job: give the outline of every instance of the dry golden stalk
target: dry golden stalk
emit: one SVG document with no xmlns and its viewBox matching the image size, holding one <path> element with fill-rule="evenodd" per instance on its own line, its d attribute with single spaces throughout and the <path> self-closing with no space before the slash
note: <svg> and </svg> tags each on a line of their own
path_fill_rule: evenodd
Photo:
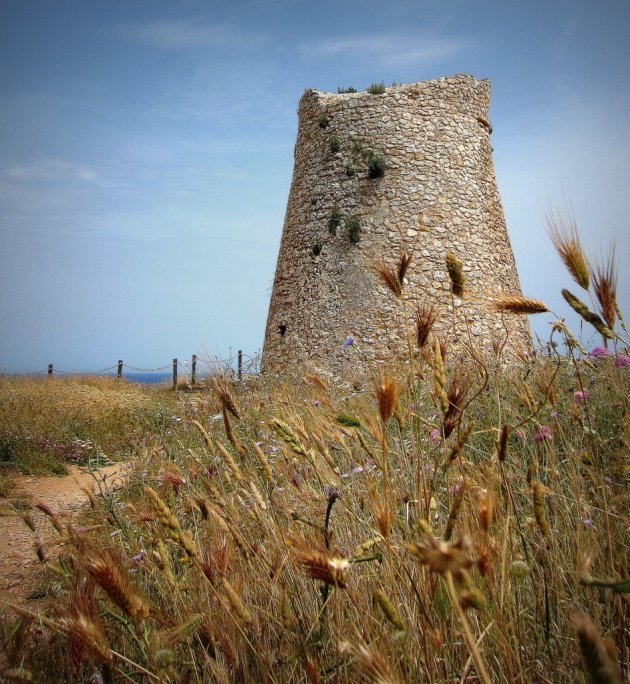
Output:
<svg viewBox="0 0 630 684">
<path fill-rule="evenodd" d="M 86 561 L 86 569 L 99 586 L 103 589 L 110 599 L 128 616 L 146 618 L 149 614 L 149 606 L 133 586 L 129 578 L 123 569 L 122 563 L 109 552 L 105 551 L 93 555 Z"/>
<path fill-rule="evenodd" d="M 214 376 L 209 381 L 209 386 L 217 395 L 223 407 L 233 415 L 237 420 L 240 419 L 239 411 L 236 406 L 229 389 L 228 384 L 226 379 L 218 376 Z"/>
<path fill-rule="evenodd" d="M 167 582 L 171 588 L 175 588 L 176 584 L 176 580 L 173 572 L 169 553 L 163 541 L 158 537 L 156 540 L 156 560 L 160 569 L 163 573 Z"/>
<path fill-rule="evenodd" d="M 534 514 L 536 522 L 540 531 L 547 541 L 550 539 L 550 528 L 547 520 L 544 496 L 544 487 L 538 480 L 532 481 L 532 493 Z"/>
<path fill-rule="evenodd" d="M 204 618 L 203 614 L 195 613 L 189 617 L 186 621 L 164 633 L 160 635 L 160 642 L 163 647 L 174 647 L 191 639 L 198 631 Z"/>
<path fill-rule="evenodd" d="M 296 453 L 303 456 L 310 457 L 308 451 L 290 425 L 279 419 L 272 419 L 272 426 L 276 432 L 292 449 Z"/>
<path fill-rule="evenodd" d="M 502 428 L 497 450 L 498 455 L 498 459 L 501 463 L 507 458 L 508 452 L 508 446 L 509 426 L 505 424 Z"/>
<path fill-rule="evenodd" d="M 359 429 L 353 433 L 370 459 L 374 461 L 374 462 L 378 462 L 378 458 L 375 453 L 371 447 L 367 442 L 363 434 Z"/>
<path fill-rule="evenodd" d="M 418 346 L 421 349 L 425 347 L 427 343 L 429 335 L 436 321 L 434 306 L 422 304 L 417 306 L 416 313 L 416 338 Z"/>
<path fill-rule="evenodd" d="M 470 421 L 466 426 L 460 429 L 457 439 L 450 452 L 446 463 L 447 467 L 455 460 L 459 457 L 463 449 L 474 426 L 474 421 Z"/>
<path fill-rule="evenodd" d="M 460 422 L 465 398 L 469 388 L 469 382 L 465 379 L 456 374 L 452 378 L 446 396 L 447 408 L 444 415 L 443 428 L 445 439 L 450 436 Z"/>
<path fill-rule="evenodd" d="M 398 389 L 395 381 L 393 377 L 387 375 L 380 378 L 376 390 L 376 396 L 379 414 L 382 423 L 386 424 L 396 408 L 398 397 Z"/>
<path fill-rule="evenodd" d="M 349 566 L 349 561 L 344 558 L 329 557 L 322 552 L 314 550 L 312 551 L 301 551 L 297 553 L 297 557 L 300 563 L 311 578 L 322 581 L 327 584 L 340 588 L 346 588 L 346 571 Z"/>
<path fill-rule="evenodd" d="M 465 481 L 456 487 L 453 501 L 445 529 L 444 534 L 444 540 L 449 541 L 452 535 L 453 528 L 459 514 L 465 493 L 466 485 L 465 487 Z"/>
<path fill-rule="evenodd" d="M 237 446 L 236 442 L 231 425 L 229 417 L 228 412 L 222 404 L 222 413 L 225 431 L 229 442 L 235 447 Z"/>
<path fill-rule="evenodd" d="M 260 492 L 253 481 L 250 481 L 249 486 L 250 484 L 250 489 L 256 502 L 260 509 L 265 510 L 267 509 L 267 505 L 262 496 Z"/>
<path fill-rule="evenodd" d="M 392 293 L 399 300 L 402 296 L 404 288 L 404 279 L 412 259 L 412 255 L 404 251 L 399 258 L 396 268 L 392 268 L 383 262 L 375 266 L 374 271 L 378 275 L 382 282 Z"/>
<path fill-rule="evenodd" d="M 194 543 L 190 532 L 182 530 L 180 523 L 176 516 L 172 513 L 167 505 L 151 487 L 145 485 L 144 490 L 148 497 L 151 505 L 159 521 L 168 531 L 170 537 L 181 546 L 186 553 L 192 558 L 198 557 L 198 551 Z"/>
<path fill-rule="evenodd" d="M 388 621 L 397 629 L 401 631 L 405 631 L 405 626 L 398 612 L 393 604 L 381 589 L 376 589 L 373 594 L 374 598 Z"/>
<path fill-rule="evenodd" d="M 269 485 L 273 485 L 273 472 L 270 465 L 268 460 L 265 454 L 258 444 L 254 443 L 253 448 L 254 454 L 260 465 L 264 480 Z"/>
<path fill-rule="evenodd" d="M 357 662 L 365 673 L 366 680 L 375 684 L 401 684 L 403 680 L 399 676 L 387 658 L 377 651 L 373 645 L 362 645 L 364 644 L 353 645 L 348 642 L 342 642 L 340 645 L 340 652 L 348 654 L 355 658 Z"/>
<path fill-rule="evenodd" d="M 480 492 L 478 499 L 478 511 L 481 529 L 487 533 L 494 517 L 494 495 L 485 489 Z"/>
<path fill-rule="evenodd" d="M 550 311 L 542 301 L 532 298 L 519 295 L 500 295 L 493 302 L 492 308 L 499 313 L 509 313 L 531 315 L 539 313 L 544 313 Z"/>
<path fill-rule="evenodd" d="M 546 214 L 547 232 L 556 250 L 575 281 L 586 291 L 589 287 L 589 266 L 581 244 L 575 220 L 570 210 L 563 214 L 550 211 Z"/>
<path fill-rule="evenodd" d="M 613 653 L 610 652 L 591 619 L 585 614 L 581 612 L 575 615 L 574 619 L 579 645 L 590 684 L 621 684 L 618 667 L 614 656 L 614 645 L 611 649 Z"/>
<path fill-rule="evenodd" d="M 222 509 L 226 507 L 227 503 L 225 499 L 213 483 L 205 479 L 201 481 L 204 488 L 209 495 L 213 503 L 217 505 Z"/>
<path fill-rule="evenodd" d="M 351 557 L 355 560 L 359 559 L 368 555 L 373 547 L 384 540 L 379 536 L 374 536 L 357 546 L 354 551 Z"/>
<path fill-rule="evenodd" d="M 85 648 L 99 661 L 104 663 L 108 663 L 113 659 L 103 630 L 100 624 L 86 615 L 79 614 L 60 618 L 59 623 L 60 627 L 74 640 Z"/>
<path fill-rule="evenodd" d="M 617 287 L 617 273 L 614 243 L 609 253 L 606 263 L 597 262 L 593 270 L 593 287 L 600 309 L 602 316 L 608 327 L 612 330 L 615 326 L 618 307 L 616 295 Z"/>
<path fill-rule="evenodd" d="M 253 620 L 251 614 L 245 605 L 242 599 L 231 584 L 226 578 L 222 578 L 221 582 L 227 596 L 230 604 L 239 618 L 247 624 L 252 624 Z"/>
<path fill-rule="evenodd" d="M 609 327 L 607 327 L 601 317 L 595 313 L 590 311 L 586 305 L 578 298 L 566 289 L 562 289 L 562 295 L 567 302 L 581 317 L 592 325 L 605 338 L 612 339 L 616 336 Z"/>
<path fill-rule="evenodd" d="M 399 258 L 397 275 L 401 286 L 404 286 L 404 280 L 408 269 L 411 263 L 412 259 L 412 254 L 405 252 L 403 252 Z"/>
<path fill-rule="evenodd" d="M 192 424 L 196 427 L 202 436 L 209 452 L 213 452 L 213 443 L 209 435 L 203 425 L 196 420 L 192 420 Z"/>
<path fill-rule="evenodd" d="M 221 455 L 223 460 L 228 467 L 230 471 L 239 482 L 242 482 L 244 478 L 242 472 L 240 468 L 230 453 L 225 446 L 217 440 L 216 446 Z"/>
<path fill-rule="evenodd" d="M 433 388 L 436 398 L 440 401 L 444 415 L 448 411 L 449 405 L 446 390 L 446 377 L 443 357 L 439 340 L 435 339 L 434 342 L 434 348 L 433 361 L 434 359 Z"/>
<path fill-rule="evenodd" d="M 379 277 L 381 281 L 392 293 L 397 298 L 402 298 L 403 288 L 399 281 L 396 271 L 385 263 L 380 263 L 374 267 L 375 272 Z"/>
<path fill-rule="evenodd" d="M 463 297 L 464 293 L 465 278 L 462 270 L 463 262 L 450 252 L 446 253 L 445 261 L 447 270 L 451 284 L 451 290 L 453 295 L 459 297 Z"/>
</svg>

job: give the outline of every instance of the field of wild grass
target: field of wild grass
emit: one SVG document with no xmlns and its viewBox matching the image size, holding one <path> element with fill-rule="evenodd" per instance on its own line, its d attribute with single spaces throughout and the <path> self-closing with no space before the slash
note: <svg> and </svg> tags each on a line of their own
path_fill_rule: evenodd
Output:
<svg viewBox="0 0 630 684">
<path fill-rule="evenodd" d="M 628 620 L 629 548 L 630 361 L 616 311 L 612 321 L 599 285 L 589 306 L 579 300 L 575 310 L 602 335 L 602 344 L 586 351 L 561 321 L 556 323 L 550 345 L 509 368 L 472 350 L 469 363 L 457 366 L 429 328 L 436 313 L 421 307 L 415 315 L 412 355 L 358 386 L 312 374 L 292 379 L 214 377 L 194 393 L 84 379 L 48 382 L 3 378 L 0 383 L 3 477 L 36 467 L 38 439 L 63 445 L 53 456 L 62 465 L 76 438 L 91 445 L 80 461 L 123 459 L 131 465 L 125 488 L 94 498 L 80 525 L 66 526 L 46 507 L 25 513 L 47 520 L 66 542 L 61 556 L 40 566 L 51 599 L 25 606 L 5 606 L 1 618 L 3 680 L 49 682 L 557 682 L 621 682 L 630 679 L 630 645 Z M 546 311 L 543 302 L 522 297 L 502 297 L 496 304 L 508 316 Z M 392 280 L 392 296 L 404 298 L 404 259 L 395 267 L 379 266 Z M 454 287 L 466 287 L 452 259 L 448 270 Z M 575 279 L 577 247 L 566 263 Z"/>
</svg>

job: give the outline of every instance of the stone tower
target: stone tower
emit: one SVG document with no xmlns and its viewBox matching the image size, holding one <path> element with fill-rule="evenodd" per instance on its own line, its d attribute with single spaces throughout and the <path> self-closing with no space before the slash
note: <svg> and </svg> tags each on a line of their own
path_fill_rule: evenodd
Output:
<svg viewBox="0 0 630 684">
<path fill-rule="evenodd" d="M 341 376 L 404 355 L 407 348 L 400 304 L 374 273 L 374 266 L 382 262 L 394 266 L 404 251 L 414 255 L 406 276 L 405 299 L 413 326 L 415 303 L 433 304 L 438 318 L 433 331 L 446 340 L 451 354 L 463 354 L 465 346 L 473 346 L 483 354 L 492 350 L 493 342 L 507 337 L 504 359 L 531 347 L 530 329 L 526 317 L 502 317 L 489 310 L 493 294 L 521 292 L 491 159 L 489 110 L 490 82 L 467 75 L 390 87 L 378 95 L 369 92 L 333 94 L 307 89 L 300 101 L 294 169 L 267 323 L 262 360 L 263 371 L 286 373 L 309 367 Z M 448 251 L 461 260 L 466 281 L 463 299 L 452 297 L 444 258 Z M 343 344 L 350 335 L 356 341 L 352 347 Z"/>
</svg>

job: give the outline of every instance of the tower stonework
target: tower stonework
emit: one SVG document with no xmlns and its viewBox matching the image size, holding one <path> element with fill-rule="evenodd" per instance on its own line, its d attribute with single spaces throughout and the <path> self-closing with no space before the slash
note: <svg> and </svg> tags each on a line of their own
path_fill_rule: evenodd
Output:
<svg viewBox="0 0 630 684">
<path fill-rule="evenodd" d="M 263 371 L 286 373 L 311 367 L 339 376 L 407 355 L 403 307 L 373 271 L 380 262 L 395 267 L 403 252 L 413 254 L 404 289 L 407 316 L 412 327 L 416 304 L 433 305 L 437 316 L 433 331 L 448 344 L 449 354 L 462 354 L 472 346 L 484 355 L 507 337 L 502 357 L 508 359 L 531 347 L 530 329 L 526 317 L 503 317 L 491 311 L 491 299 L 499 293 L 520 294 L 520 286 L 491 159 L 489 110 L 490 82 L 466 75 L 457 76 L 387 88 L 383 94 L 357 93 L 332 94 L 308 89 L 300 100 L 294 169 L 267 323 L 262 360 Z M 444 258 L 449 251 L 464 263 L 465 291 L 462 299 L 452 296 Z M 355 340 L 353 347 L 343 344 L 349 336 Z"/>
</svg>

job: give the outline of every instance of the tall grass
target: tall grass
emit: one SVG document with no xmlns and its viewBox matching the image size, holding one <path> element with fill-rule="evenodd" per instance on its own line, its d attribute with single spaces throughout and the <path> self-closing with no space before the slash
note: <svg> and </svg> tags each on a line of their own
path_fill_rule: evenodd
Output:
<svg viewBox="0 0 630 684">
<path fill-rule="evenodd" d="M 391 271 L 391 292 L 409 317 L 403 335 L 418 327 L 409 354 L 359 387 L 312 374 L 299 380 L 260 378 L 241 384 L 215 377 L 203 395 L 159 395 L 182 419 L 165 425 L 147 419 L 157 400 L 148 388 L 133 389 L 147 401 L 127 404 L 119 424 L 127 429 L 144 415 L 140 436 L 126 454 L 133 464 L 127 487 L 98 500 L 79 528 L 60 529 L 68 551 L 41 572 L 63 588 L 55 607 L 39 613 L 32 607 L 7 608 L 3 618 L 4 674 L 8 682 L 29 676 L 35 681 L 292 682 L 500 682 L 621 681 L 630 674 L 627 618 L 628 568 L 628 456 L 630 448 L 630 363 L 617 336 L 617 349 L 584 356 L 572 334 L 558 321 L 547 354 L 529 355 L 509 369 L 471 348 L 469 364 L 454 364 L 431 328 L 439 313 L 419 302 L 405 301 L 404 278 Z M 544 313 L 544 303 L 525 298 L 502 299 L 504 315 L 520 315 L 531 301 Z M 60 392 L 59 386 L 23 382 L 23 396 Z M 114 385 L 109 402 L 130 392 L 125 385 Z M 382 264 L 377 271 L 387 285 L 389 272 Z M 86 420 L 85 430 L 102 428 Z"/>
</svg>

